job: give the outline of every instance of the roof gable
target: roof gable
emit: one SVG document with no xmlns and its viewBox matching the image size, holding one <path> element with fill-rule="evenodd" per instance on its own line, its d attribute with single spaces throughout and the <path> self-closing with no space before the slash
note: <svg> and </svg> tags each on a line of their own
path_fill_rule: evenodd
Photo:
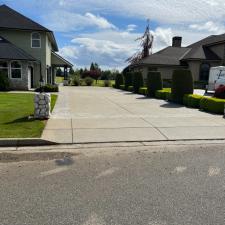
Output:
<svg viewBox="0 0 225 225">
<path fill-rule="evenodd" d="M 29 30 L 44 31 L 49 32 L 51 31 L 41 25 L 28 18 L 16 11 L 5 5 L 1 5 L 0 8 L 0 28 L 15 29 Z"/>
<path fill-rule="evenodd" d="M 17 60 L 22 60 L 37 61 L 37 60 L 23 50 L 17 47 L 7 40 L 0 36 L 0 59 Z"/>
</svg>

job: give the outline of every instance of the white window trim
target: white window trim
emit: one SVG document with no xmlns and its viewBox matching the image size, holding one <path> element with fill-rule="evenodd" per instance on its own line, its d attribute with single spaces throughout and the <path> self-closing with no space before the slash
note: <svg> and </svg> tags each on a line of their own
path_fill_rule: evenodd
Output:
<svg viewBox="0 0 225 225">
<path fill-rule="evenodd" d="M 22 66 L 21 62 L 22 61 L 16 60 L 10 62 L 10 79 L 17 80 L 22 80 Z M 11 64 L 14 62 L 18 62 L 21 66 L 20 68 L 13 68 L 14 69 L 20 69 L 21 73 L 21 77 L 19 78 L 13 78 L 12 75 L 12 68 Z"/>
<path fill-rule="evenodd" d="M 41 40 L 41 34 L 38 32 L 32 32 L 31 34 L 31 48 L 38 48 L 36 49 L 41 48 L 41 43 L 42 45 Z M 33 40 L 37 40 L 40 41 L 40 47 L 34 47 L 32 44 L 33 44 Z M 33 37 L 33 34 L 37 33 L 38 33 L 40 37 L 39 39 L 35 38 L 33 39 L 32 35 Z"/>
<path fill-rule="evenodd" d="M 8 61 L 1 60 L 0 62 L 6 62 L 7 63 L 7 67 L 1 67 L 0 65 L 0 69 L 7 69 L 8 70 L 8 74 L 7 75 L 9 79 L 10 68 L 9 63 Z"/>
</svg>

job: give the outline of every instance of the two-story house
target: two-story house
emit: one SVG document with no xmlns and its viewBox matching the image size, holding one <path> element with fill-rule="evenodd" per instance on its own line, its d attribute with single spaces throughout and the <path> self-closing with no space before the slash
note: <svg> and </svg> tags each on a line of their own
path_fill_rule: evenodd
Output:
<svg viewBox="0 0 225 225">
<path fill-rule="evenodd" d="M 137 63 L 129 66 L 127 69 L 133 70 L 137 70 L 142 71 L 144 78 L 146 79 L 148 71 L 160 71 L 163 79 L 171 79 L 173 71 L 180 68 L 190 69 L 192 73 L 194 81 L 208 81 L 210 68 L 211 67 L 225 65 L 225 34 L 220 35 L 213 35 L 201 40 L 186 47 L 182 47 L 182 37 L 174 37 L 172 41 L 172 45 L 141 60 Z"/>
<path fill-rule="evenodd" d="M 0 74 L 4 74 L 9 77 L 11 88 L 13 89 L 26 90 L 38 87 L 41 82 L 53 84 L 55 81 L 56 67 L 64 67 L 64 73 L 67 74 L 67 69 L 73 66 L 72 64 L 57 54 L 58 48 L 53 32 L 19 13 L 5 5 L 0 5 Z"/>
</svg>

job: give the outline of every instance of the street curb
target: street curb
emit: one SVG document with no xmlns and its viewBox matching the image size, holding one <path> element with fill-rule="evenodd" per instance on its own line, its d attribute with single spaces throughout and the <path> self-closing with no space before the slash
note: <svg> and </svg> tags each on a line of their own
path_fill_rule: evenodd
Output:
<svg viewBox="0 0 225 225">
<path fill-rule="evenodd" d="M 40 146 L 53 145 L 57 145 L 57 143 L 53 142 L 38 138 L 11 138 L 1 139 L 0 137 L 0 147 L 12 147 L 29 146 Z"/>
</svg>

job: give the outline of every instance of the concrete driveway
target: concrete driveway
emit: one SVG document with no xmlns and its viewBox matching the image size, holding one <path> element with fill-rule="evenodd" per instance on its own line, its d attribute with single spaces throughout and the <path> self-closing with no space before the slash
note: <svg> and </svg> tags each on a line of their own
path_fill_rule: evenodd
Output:
<svg viewBox="0 0 225 225">
<path fill-rule="evenodd" d="M 190 109 L 179 105 L 168 103 L 164 100 L 150 99 L 146 98 L 142 95 L 138 95 L 110 88 L 86 87 L 61 87 L 57 103 L 51 118 L 48 122 L 41 138 L 60 143 L 92 143 L 105 142 L 150 141 L 179 140 L 212 139 L 225 139 L 225 119 L 220 115 L 214 115 L 200 111 L 196 109 Z"/>
</svg>

